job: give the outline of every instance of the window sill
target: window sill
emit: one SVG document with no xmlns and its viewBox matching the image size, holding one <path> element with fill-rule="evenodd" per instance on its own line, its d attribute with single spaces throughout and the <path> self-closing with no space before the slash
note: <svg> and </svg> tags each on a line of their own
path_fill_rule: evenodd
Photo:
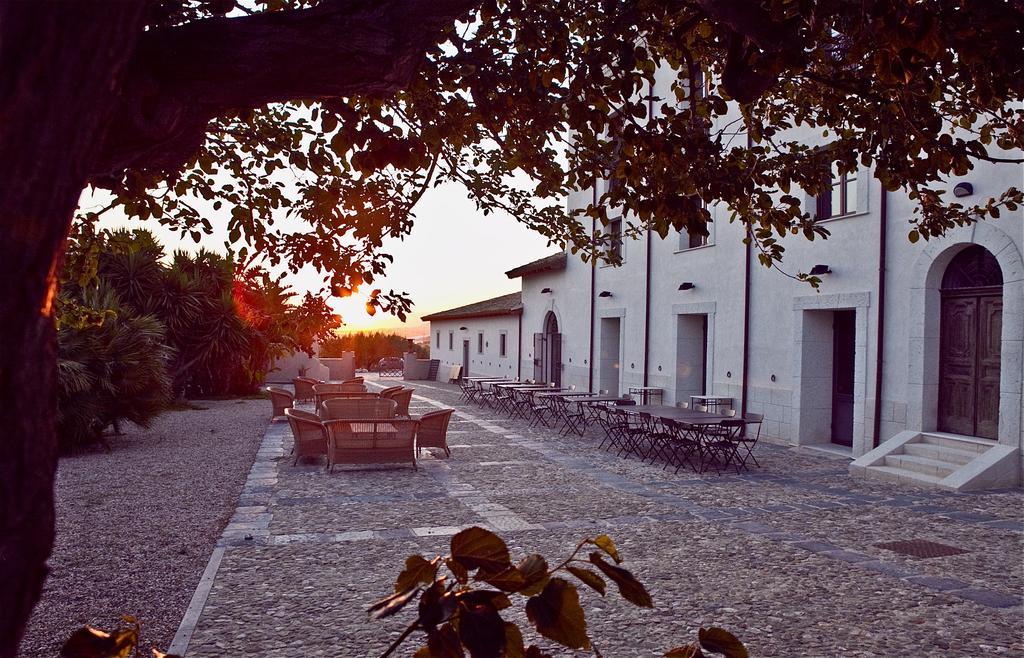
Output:
<svg viewBox="0 0 1024 658">
<path fill-rule="evenodd" d="M 709 244 L 693 247 L 689 247 L 676 250 L 672 253 L 676 254 L 685 253 L 705 249 L 715 246 L 715 243 L 709 243 Z"/>
<path fill-rule="evenodd" d="M 841 220 L 845 220 L 869 215 L 871 211 L 865 210 L 858 211 L 834 216 L 824 219 L 816 219 L 815 222 L 823 224 Z"/>
</svg>

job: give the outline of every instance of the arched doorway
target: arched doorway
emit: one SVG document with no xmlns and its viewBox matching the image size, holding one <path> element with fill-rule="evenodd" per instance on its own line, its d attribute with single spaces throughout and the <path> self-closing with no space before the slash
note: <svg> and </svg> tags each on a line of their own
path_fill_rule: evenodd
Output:
<svg viewBox="0 0 1024 658">
<path fill-rule="evenodd" d="M 998 439 L 1000 392 L 1000 366 L 1002 323 L 1002 271 L 995 257 L 984 247 L 973 245 L 959 252 L 948 264 L 942 278 L 941 293 L 939 388 L 937 430 L 992 439 Z"/>
<path fill-rule="evenodd" d="M 561 344 L 561 335 L 559 331 L 558 321 L 553 311 L 549 311 L 545 316 L 542 333 L 534 333 L 534 380 L 542 382 L 552 382 L 557 386 L 561 386 L 561 364 L 560 360 Z"/>
</svg>

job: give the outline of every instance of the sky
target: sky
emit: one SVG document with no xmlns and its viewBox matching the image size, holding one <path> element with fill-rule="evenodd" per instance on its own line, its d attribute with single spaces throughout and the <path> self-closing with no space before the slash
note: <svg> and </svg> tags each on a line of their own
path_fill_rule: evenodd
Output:
<svg viewBox="0 0 1024 658">
<path fill-rule="evenodd" d="M 410 338 L 428 334 L 427 326 L 420 321 L 420 316 L 520 290 L 520 279 L 507 279 L 505 271 L 560 250 L 506 214 L 493 213 L 485 217 L 457 184 L 446 184 L 427 191 L 415 209 L 416 219 L 413 230 L 403 241 L 392 239 L 385 242 L 384 252 L 395 256 L 386 276 L 348 299 L 333 297 L 328 301 L 346 324 L 343 330 L 394 330 Z M 226 231 L 215 223 L 213 234 L 196 243 L 162 227 L 155 221 L 128 220 L 123 214 L 112 211 L 101 218 L 100 227 L 147 228 L 155 234 L 169 253 L 177 249 L 193 251 L 201 247 L 223 252 Z M 409 294 L 415 305 L 405 324 L 393 316 L 379 312 L 371 317 L 365 312 L 365 296 L 371 288 L 391 289 Z M 297 292 L 318 291 L 322 285 L 319 276 L 310 268 L 284 279 Z M 83 207 L 94 207 L 100 203 L 87 195 L 82 202 Z"/>
</svg>

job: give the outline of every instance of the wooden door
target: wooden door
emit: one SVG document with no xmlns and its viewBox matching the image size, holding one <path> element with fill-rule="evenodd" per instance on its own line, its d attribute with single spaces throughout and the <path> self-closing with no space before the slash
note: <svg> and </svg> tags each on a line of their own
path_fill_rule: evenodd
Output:
<svg viewBox="0 0 1024 658">
<path fill-rule="evenodd" d="M 470 345 L 469 340 L 463 340 L 463 364 L 462 368 L 464 377 L 468 377 L 470 374 Z"/>
<path fill-rule="evenodd" d="M 939 401 L 938 405 L 938 430 L 954 433 L 996 439 L 998 434 L 999 385 L 1002 299 L 1000 295 L 958 294 L 943 294 L 941 320 Z"/>
<path fill-rule="evenodd" d="M 855 311 L 843 311 L 833 312 L 833 351 L 832 374 L 832 432 L 831 441 L 839 445 L 852 446 L 853 442 L 855 358 Z"/>
<path fill-rule="evenodd" d="M 545 381 L 544 363 L 545 337 L 544 333 L 534 333 L 534 343 L 533 356 L 534 370 L 533 379 L 538 382 Z"/>
<path fill-rule="evenodd" d="M 545 377 L 545 383 L 553 383 L 557 386 L 561 386 L 561 333 L 555 333 L 546 335 L 547 347 Z"/>
</svg>

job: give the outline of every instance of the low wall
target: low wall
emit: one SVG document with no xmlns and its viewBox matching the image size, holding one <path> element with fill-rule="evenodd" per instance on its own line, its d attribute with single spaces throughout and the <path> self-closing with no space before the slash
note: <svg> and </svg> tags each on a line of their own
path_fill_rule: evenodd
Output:
<svg viewBox="0 0 1024 658">
<path fill-rule="evenodd" d="M 295 377 L 304 376 L 320 379 L 326 379 L 328 375 L 328 368 L 317 357 L 311 357 L 303 352 L 297 352 L 273 361 L 271 369 L 266 378 L 266 383 L 290 383 Z"/>
<path fill-rule="evenodd" d="M 321 357 L 320 362 L 328 368 L 329 376 L 326 378 L 332 381 L 339 381 L 355 377 L 355 356 L 354 352 L 344 352 L 342 357 Z"/>
</svg>

